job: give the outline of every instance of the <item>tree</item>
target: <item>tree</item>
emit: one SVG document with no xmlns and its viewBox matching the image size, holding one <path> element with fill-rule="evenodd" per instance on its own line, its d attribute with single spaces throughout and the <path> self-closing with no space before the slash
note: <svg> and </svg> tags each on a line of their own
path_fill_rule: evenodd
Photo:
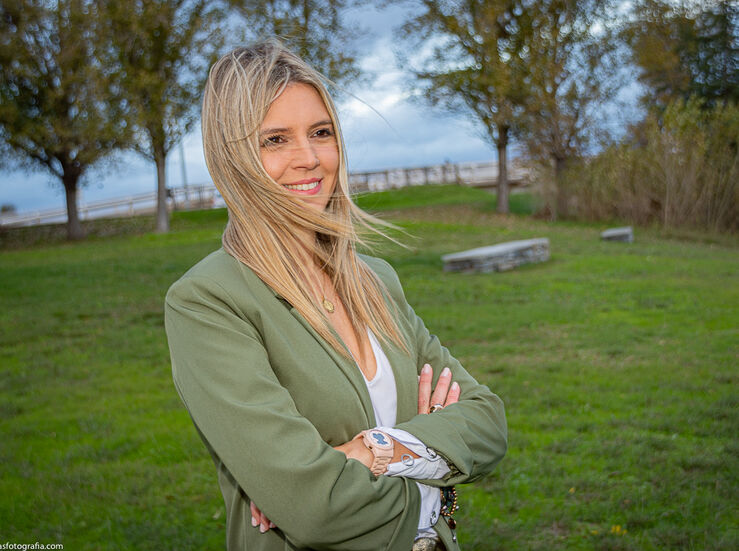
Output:
<svg viewBox="0 0 739 551">
<path fill-rule="evenodd" d="M 522 60 L 528 67 L 527 86 L 528 94 L 522 131 L 529 151 L 534 157 L 549 159 L 553 165 L 556 194 L 554 205 L 550 205 L 553 218 L 567 215 L 569 199 L 564 179 L 564 173 L 569 162 L 584 150 L 597 127 L 596 120 L 605 102 L 613 96 L 616 88 L 615 75 L 619 65 L 614 58 L 616 44 L 608 24 L 610 7 L 607 1 L 593 0 L 531 0 L 524 10 L 527 42 L 524 47 Z"/>
<path fill-rule="evenodd" d="M 102 3 L 107 22 L 108 47 L 121 77 L 121 90 L 127 101 L 126 118 L 135 132 L 134 149 L 155 163 L 157 175 L 157 205 L 156 228 L 157 232 L 167 232 L 169 228 L 169 215 L 167 207 L 166 160 L 169 153 L 193 126 L 199 115 L 199 100 L 207 74 L 207 68 L 213 62 L 222 42 L 217 26 L 221 21 L 221 12 L 206 0 L 137 0 L 129 2 L 118 0 L 107 0 Z"/>
<path fill-rule="evenodd" d="M 124 119 L 119 116 L 121 104 L 116 100 L 113 76 L 95 58 L 95 48 L 100 44 L 99 17 L 95 2 L 83 0 L 62 0 L 52 3 L 36 0 L 8 0 L 0 5 L 0 137 L 4 147 L 22 166 L 46 170 L 59 179 L 65 189 L 67 213 L 67 234 L 69 239 L 81 239 L 84 234 L 78 215 L 77 196 L 82 177 L 89 168 L 125 144 L 129 135 Z"/>
<path fill-rule="evenodd" d="M 650 91 L 642 98 L 648 106 L 661 111 L 672 101 L 678 99 L 686 100 L 693 95 L 705 100 L 704 105 L 709 106 L 715 102 L 727 100 L 739 101 L 739 55 L 737 23 L 739 19 L 739 8 L 736 3 L 723 0 L 707 2 L 685 2 L 678 4 L 664 0 L 642 0 L 634 5 L 631 18 L 624 26 L 623 35 L 631 48 L 632 61 L 640 70 L 639 79 Z"/>
<path fill-rule="evenodd" d="M 418 0 L 423 10 L 400 29 L 404 36 L 415 38 L 420 51 L 423 44 L 433 37 L 431 53 L 418 62 L 420 69 L 411 68 L 427 101 L 434 105 L 442 105 L 449 110 L 470 113 L 481 127 L 486 138 L 496 147 L 498 154 L 498 212 L 505 213 L 509 212 L 507 165 L 507 148 L 521 103 L 525 95 L 524 86 L 525 67 L 517 61 L 524 43 L 523 30 L 519 25 L 519 18 L 522 14 L 520 2 L 505 0 L 472 0 L 440 2 L 433 0 Z M 403 59 L 404 65 L 409 65 L 409 59 Z"/>
<path fill-rule="evenodd" d="M 357 60 L 349 44 L 351 38 L 357 35 L 359 30 L 355 28 L 349 29 L 344 22 L 343 13 L 353 4 L 355 0 L 228 0 L 228 4 L 243 18 L 247 25 L 249 39 L 277 36 L 298 55 L 334 82 L 348 82 L 360 76 Z"/>
</svg>

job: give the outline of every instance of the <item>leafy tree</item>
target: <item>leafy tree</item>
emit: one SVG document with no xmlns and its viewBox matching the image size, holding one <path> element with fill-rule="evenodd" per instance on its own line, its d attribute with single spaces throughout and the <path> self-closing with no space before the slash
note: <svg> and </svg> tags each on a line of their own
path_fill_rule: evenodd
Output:
<svg viewBox="0 0 739 551">
<path fill-rule="evenodd" d="M 661 111 L 674 99 L 688 100 L 692 95 L 706 100 L 705 105 L 709 106 L 716 101 L 728 100 L 739 101 L 739 38 L 737 27 L 739 20 L 739 7 L 735 2 L 725 1 L 675 3 L 664 0 L 641 0 L 634 5 L 632 16 L 624 27 L 623 34 L 631 48 L 633 62 L 640 69 L 639 79 L 650 91 L 643 99 L 647 105 Z"/>
<path fill-rule="evenodd" d="M 598 126 L 597 119 L 605 102 L 612 97 L 616 89 L 615 77 L 619 65 L 615 57 L 617 47 L 609 25 L 610 6 L 606 0 L 531 0 L 524 10 L 525 25 L 529 30 L 524 34 L 526 38 L 522 60 L 529 68 L 526 85 L 528 92 L 524 120 L 521 126 L 530 153 L 535 157 L 549 160 L 553 166 L 556 198 L 551 208 L 553 218 L 567 215 L 569 199 L 564 177 L 568 163 L 585 149 Z"/>
<path fill-rule="evenodd" d="M 199 100 L 208 69 L 223 41 L 217 26 L 222 21 L 222 13 L 207 0 L 103 0 L 102 4 L 107 23 L 108 46 L 121 77 L 121 90 L 127 101 L 126 118 L 137 135 L 132 148 L 155 163 L 157 175 L 157 205 L 156 228 L 159 233 L 169 230 L 169 214 L 167 209 L 166 160 L 169 153 L 193 126 L 199 114 Z"/>
<path fill-rule="evenodd" d="M 0 6 L 0 139 L 6 154 L 12 155 L 21 165 L 31 169 L 42 168 L 60 180 L 65 189 L 67 212 L 67 234 L 69 239 L 81 239 L 84 234 L 78 215 L 77 196 L 82 176 L 93 165 L 127 142 L 128 130 L 120 113 L 121 103 L 117 101 L 112 76 L 95 56 L 95 49 L 100 44 L 99 17 L 95 2 L 83 0 L 61 0 L 52 3 L 39 0 L 6 0 Z"/>
<path fill-rule="evenodd" d="M 335 82 L 347 82 L 360 76 L 357 60 L 350 46 L 350 41 L 359 31 L 355 28 L 348 28 L 343 18 L 344 12 L 357 0 L 228 0 L 228 4 L 245 20 L 249 39 L 277 36 L 296 53 L 318 70 Z"/>
<path fill-rule="evenodd" d="M 497 148 L 499 173 L 498 182 L 498 212 L 508 213 L 507 148 L 525 92 L 526 67 L 519 62 L 526 29 L 522 28 L 519 21 L 522 11 L 521 3 L 509 0 L 464 0 L 440 2 L 433 0 L 418 0 L 422 11 L 401 27 L 402 34 L 415 40 L 418 47 L 413 50 L 422 52 L 424 44 L 432 44 L 430 53 L 417 61 L 418 68 L 410 67 L 426 100 L 433 105 L 441 105 L 450 110 L 471 114 L 483 130 L 485 137 Z M 406 55 L 403 60 L 404 65 L 412 65 Z"/>
</svg>

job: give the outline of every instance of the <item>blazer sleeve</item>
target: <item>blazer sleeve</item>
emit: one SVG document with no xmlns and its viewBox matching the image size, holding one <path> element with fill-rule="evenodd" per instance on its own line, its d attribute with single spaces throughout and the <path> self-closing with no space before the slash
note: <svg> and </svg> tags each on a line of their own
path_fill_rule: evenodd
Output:
<svg viewBox="0 0 739 551">
<path fill-rule="evenodd" d="M 428 479 L 421 482 L 433 486 L 443 486 L 472 482 L 490 473 L 507 451 L 507 426 L 503 403 L 488 387 L 477 382 L 426 327 L 423 321 L 408 303 L 397 275 L 391 266 L 383 260 L 387 271 L 386 284 L 400 311 L 400 316 L 409 326 L 409 332 L 413 336 L 419 374 L 424 364 L 429 363 L 434 369 L 434 387 L 443 368 L 448 366 L 452 373 L 452 379 L 461 386 L 460 400 L 431 415 L 417 415 L 405 422 L 398 424 L 396 428 L 404 430 L 415 436 L 447 461 L 451 471 L 441 479 Z"/>
<path fill-rule="evenodd" d="M 217 282 L 200 276 L 186 276 L 170 287 L 165 304 L 165 321 L 176 387 L 197 428 L 242 489 L 279 528 L 293 545 L 299 548 L 349 550 L 410 549 L 416 532 L 420 507 L 419 491 L 413 482 L 403 478 L 375 477 L 359 462 L 350 460 L 323 441 L 315 427 L 299 413 L 288 391 L 281 386 L 270 365 L 269 356 L 254 325 L 238 314 L 236 304 Z"/>
</svg>

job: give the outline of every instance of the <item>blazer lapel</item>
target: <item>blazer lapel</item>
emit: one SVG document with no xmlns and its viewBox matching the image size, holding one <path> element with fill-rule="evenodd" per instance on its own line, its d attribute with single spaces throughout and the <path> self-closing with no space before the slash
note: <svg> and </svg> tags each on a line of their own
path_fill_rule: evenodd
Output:
<svg viewBox="0 0 739 551">
<path fill-rule="evenodd" d="M 417 369 L 411 358 L 395 345 L 388 345 L 380 341 L 381 346 L 387 357 L 394 373 L 396 385 L 397 413 L 396 418 L 398 423 L 405 421 L 417 414 Z M 283 297 L 260 279 L 263 285 L 279 300 L 287 307 L 292 315 L 316 340 L 324 349 L 351 383 L 356 392 L 366 416 L 366 426 L 370 428 L 376 426 L 376 420 L 366 383 L 359 368 L 353 360 L 345 358 L 336 351 L 326 340 L 322 338 L 300 313 Z M 330 328 L 333 335 L 346 347 L 336 331 Z M 412 362 L 410 370 L 406 364 Z M 393 300 L 385 297 L 386 301 Z"/>
<path fill-rule="evenodd" d="M 290 312 L 293 316 L 316 340 L 324 349 L 351 383 L 357 394 L 365 414 L 367 429 L 376 426 L 376 422 L 370 396 L 364 379 L 359 368 L 354 361 L 346 358 L 339 354 L 326 340 L 321 337 L 304 317 L 286 300 L 273 290 L 272 291 L 276 297 L 285 303 L 290 308 Z M 330 328 L 333 335 L 343 344 L 343 342 L 337 333 L 331 328 Z"/>
</svg>

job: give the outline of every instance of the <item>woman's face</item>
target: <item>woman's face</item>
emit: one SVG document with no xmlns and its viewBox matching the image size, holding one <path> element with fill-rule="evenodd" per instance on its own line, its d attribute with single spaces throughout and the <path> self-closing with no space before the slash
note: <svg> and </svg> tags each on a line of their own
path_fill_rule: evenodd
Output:
<svg viewBox="0 0 739 551">
<path fill-rule="evenodd" d="M 300 196 L 307 205 L 320 211 L 324 210 L 334 190 L 339 163 L 339 153 L 334 128 L 327 110 L 319 94 L 312 86 L 301 83 L 292 83 L 273 101 L 260 128 L 260 146 L 261 160 L 266 171 L 275 181 L 290 192 Z"/>
</svg>

